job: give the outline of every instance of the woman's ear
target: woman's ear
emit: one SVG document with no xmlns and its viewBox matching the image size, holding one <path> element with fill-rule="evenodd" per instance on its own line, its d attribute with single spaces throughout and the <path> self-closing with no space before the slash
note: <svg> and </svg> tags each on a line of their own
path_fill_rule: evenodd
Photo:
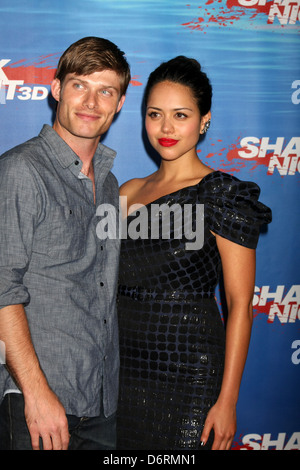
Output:
<svg viewBox="0 0 300 470">
<path fill-rule="evenodd" d="M 209 111 L 206 115 L 201 118 L 200 133 L 201 134 L 205 134 L 207 131 L 210 125 L 211 117 L 211 111 Z"/>
</svg>

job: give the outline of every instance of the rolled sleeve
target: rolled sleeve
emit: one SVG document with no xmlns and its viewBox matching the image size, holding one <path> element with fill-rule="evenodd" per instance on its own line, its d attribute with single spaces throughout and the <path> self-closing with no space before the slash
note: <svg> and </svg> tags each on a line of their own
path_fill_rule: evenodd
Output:
<svg viewBox="0 0 300 470">
<path fill-rule="evenodd" d="M 0 160 L 0 272 L 0 308 L 10 305 L 19 304 L 27 304 L 30 299 L 29 293 L 23 282 L 23 277 L 27 270 L 31 255 L 31 251 L 36 215 L 35 217 L 38 196 L 38 192 L 28 165 L 20 158 L 12 165 L 14 157 L 12 156 Z"/>
</svg>

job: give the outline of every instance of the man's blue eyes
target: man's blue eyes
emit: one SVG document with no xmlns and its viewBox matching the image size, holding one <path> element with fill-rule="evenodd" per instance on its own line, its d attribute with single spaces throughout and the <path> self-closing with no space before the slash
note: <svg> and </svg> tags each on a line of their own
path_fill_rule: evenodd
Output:
<svg viewBox="0 0 300 470">
<path fill-rule="evenodd" d="M 111 95 L 111 91 L 106 89 L 102 89 L 104 90 L 100 90 L 100 93 L 106 95 Z M 79 89 L 84 89 L 84 85 L 79 83 L 75 83 L 74 86 L 74 88 Z"/>
</svg>

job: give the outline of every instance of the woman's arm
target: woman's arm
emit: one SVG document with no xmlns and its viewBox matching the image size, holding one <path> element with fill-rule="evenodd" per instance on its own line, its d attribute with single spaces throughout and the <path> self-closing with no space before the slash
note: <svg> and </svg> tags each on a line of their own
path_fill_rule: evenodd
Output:
<svg viewBox="0 0 300 470">
<path fill-rule="evenodd" d="M 212 450 L 229 450 L 236 431 L 236 407 L 240 385 L 248 351 L 252 325 L 252 306 L 255 278 L 255 250 L 243 247 L 217 235 L 216 239 L 222 262 L 224 285 L 228 311 L 228 318 L 226 328 L 225 366 L 221 390 L 217 401 L 208 414 L 201 438 L 201 442 L 206 442 L 213 427 L 215 436 Z"/>
</svg>

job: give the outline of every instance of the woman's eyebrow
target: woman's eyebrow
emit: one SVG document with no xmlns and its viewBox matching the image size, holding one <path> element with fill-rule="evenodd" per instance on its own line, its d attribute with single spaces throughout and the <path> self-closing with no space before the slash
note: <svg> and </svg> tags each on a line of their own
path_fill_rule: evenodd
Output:
<svg viewBox="0 0 300 470">
<path fill-rule="evenodd" d="M 192 109 L 187 107 L 180 107 L 172 109 L 175 111 L 186 110 L 192 111 Z M 151 109 L 160 110 L 163 109 L 155 106 L 154 106 L 148 106 L 147 109 Z"/>
</svg>

